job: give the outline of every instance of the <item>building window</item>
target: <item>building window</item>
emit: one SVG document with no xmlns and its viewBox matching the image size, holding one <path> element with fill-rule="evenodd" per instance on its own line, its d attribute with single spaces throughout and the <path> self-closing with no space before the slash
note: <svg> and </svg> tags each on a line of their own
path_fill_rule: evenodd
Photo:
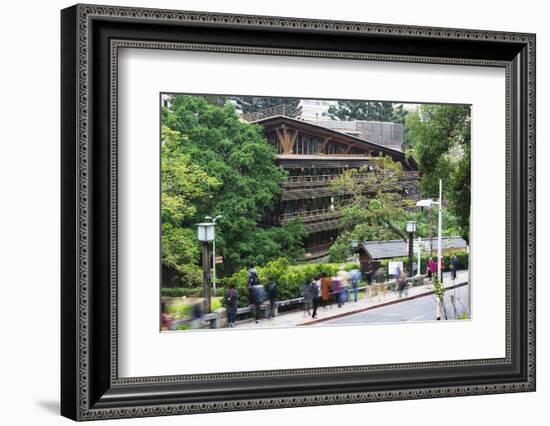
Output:
<svg viewBox="0 0 550 426">
<path fill-rule="evenodd" d="M 304 155 L 317 155 L 319 150 L 320 141 L 319 139 L 309 135 L 300 133 L 297 138 L 294 145 L 293 150 L 293 154 Z"/>
<path fill-rule="evenodd" d="M 324 152 L 326 154 L 344 154 L 346 150 L 346 147 L 340 144 L 339 144 L 331 142 L 326 144 Z"/>
</svg>

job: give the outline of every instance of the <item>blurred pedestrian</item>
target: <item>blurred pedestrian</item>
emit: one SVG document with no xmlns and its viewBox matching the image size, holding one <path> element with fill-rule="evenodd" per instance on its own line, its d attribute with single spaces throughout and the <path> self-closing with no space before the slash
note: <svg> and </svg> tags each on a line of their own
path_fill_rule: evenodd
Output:
<svg viewBox="0 0 550 426">
<path fill-rule="evenodd" d="M 228 327 L 234 327 L 236 321 L 238 306 L 238 293 L 234 283 L 231 283 L 226 293 L 226 300 L 228 323 Z"/>
<path fill-rule="evenodd" d="M 350 273 L 346 270 L 344 265 L 341 265 L 337 274 L 341 279 L 342 283 L 341 284 L 340 298 L 339 299 L 341 304 L 343 305 L 348 299 L 348 294 L 350 282 Z"/>
<path fill-rule="evenodd" d="M 334 276 L 336 277 L 332 277 L 332 281 L 331 285 L 333 294 L 336 301 L 337 301 L 339 309 L 343 305 L 344 301 L 344 290 L 345 292 L 343 281 L 341 277 L 339 276 Z"/>
<path fill-rule="evenodd" d="M 312 283 L 311 281 L 307 281 L 302 287 L 301 289 L 301 293 L 303 298 L 304 304 L 304 316 L 310 316 L 313 302 L 313 300 L 312 295 L 313 297 Z"/>
<path fill-rule="evenodd" d="M 374 275 L 375 279 L 375 280 L 378 284 L 386 282 L 385 281 L 385 270 L 381 265 L 376 271 Z"/>
<path fill-rule="evenodd" d="M 265 299 L 265 291 L 263 285 L 259 284 L 252 286 L 253 298 L 253 307 L 255 318 L 256 323 L 259 323 L 260 317 L 261 306 Z"/>
<path fill-rule="evenodd" d="M 193 329 L 197 329 L 201 327 L 202 319 L 202 303 L 194 303 L 191 309 L 191 328 Z"/>
<path fill-rule="evenodd" d="M 322 299 L 325 310 L 330 301 L 331 280 L 330 277 L 328 277 L 327 273 L 323 273 L 320 280 L 321 294 Z"/>
<path fill-rule="evenodd" d="M 161 331 L 170 330 L 174 329 L 173 328 L 173 315 L 167 312 L 166 311 L 166 307 L 164 299 L 161 299 Z"/>
<path fill-rule="evenodd" d="M 368 286 L 372 284 L 373 268 L 373 264 L 370 262 L 366 262 L 361 264 L 362 273 Z"/>
<path fill-rule="evenodd" d="M 355 269 L 353 269 L 349 271 L 351 286 L 351 291 L 353 296 L 354 302 L 358 302 L 358 289 L 361 277 L 361 274 L 359 270 L 354 268 Z"/>
<path fill-rule="evenodd" d="M 450 266 L 451 270 L 451 274 L 452 280 L 455 280 L 456 279 L 457 271 L 459 268 L 459 263 L 458 259 L 456 255 L 453 255 L 451 259 L 451 263 Z"/>
<path fill-rule="evenodd" d="M 433 275 L 436 271 L 436 265 L 432 257 L 430 257 L 428 263 L 427 270 L 428 274 L 428 278 L 432 279 Z"/>
<path fill-rule="evenodd" d="M 313 311 L 312 312 L 312 318 L 317 318 L 317 310 L 318 306 L 320 289 L 317 280 L 313 279 L 311 283 L 310 288 L 312 304 Z"/>
<path fill-rule="evenodd" d="M 270 319 L 276 315 L 277 307 L 276 303 L 277 299 L 277 287 L 273 277 L 270 277 L 266 287 L 267 297 L 269 304 L 269 310 L 267 314 L 267 318 Z"/>
<path fill-rule="evenodd" d="M 402 293 L 406 290 L 407 284 L 407 276 L 406 272 L 402 271 L 397 279 L 397 285 L 399 297 L 400 298 L 402 297 Z"/>
</svg>

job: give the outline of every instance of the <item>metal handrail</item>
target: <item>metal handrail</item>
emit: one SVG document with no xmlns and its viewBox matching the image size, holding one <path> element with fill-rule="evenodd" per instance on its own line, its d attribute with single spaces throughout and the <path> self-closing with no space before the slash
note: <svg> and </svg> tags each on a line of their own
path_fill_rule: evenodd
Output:
<svg viewBox="0 0 550 426">
<path fill-rule="evenodd" d="M 296 108 L 283 104 L 268 108 L 264 110 L 253 112 L 243 114 L 243 119 L 247 121 L 256 121 L 267 118 L 271 117 L 280 116 L 284 116 L 292 118 L 298 118 L 301 111 L 299 108 Z"/>
<path fill-rule="evenodd" d="M 330 209 L 322 209 L 312 210 L 300 211 L 289 213 L 282 213 L 280 216 L 282 221 L 292 219 L 298 217 L 305 218 L 315 216 L 321 216 L 328 215 L 336 217 L 340 216 L 341 214 L 338 210 Z"/>
</svg>

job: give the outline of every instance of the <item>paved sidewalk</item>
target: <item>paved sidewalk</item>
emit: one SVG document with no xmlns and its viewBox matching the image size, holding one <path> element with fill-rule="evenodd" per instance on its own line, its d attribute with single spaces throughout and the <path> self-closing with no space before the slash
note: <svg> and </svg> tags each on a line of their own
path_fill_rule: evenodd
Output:
<svg viewBox="0 0 550 426">
<path fill-rule="evenodd" d="M 247 320 L 237 321 L 236 328 L 260 328 L 283 327 L 289 327 L 309 325 L 328 320 L 337 318 L 375 308 L 433 294 L 433 286 L 430 283 L 422 285 L 408 288 L 399 299 L 398 291 L 389 291 L 384 294 L 375 295 L 371 297 L 367 297 L 364 292 L 360 299 L 356 302 L 350 301 L 346 302 L 340 309 L 336 302 L 326 308 L 319 306 L 317 313 L 317 318 L 313 319 L 302 310 L 296 310 L 284 313 L 280 313 L 277 317 L 270 319 L 263 319 L 257 324 L 252 320 Z M 444 287 L 448 289 L 454 286 L 465 285 L 468 281 L 468 271 L 457 271 L 457 277 L 455 281 L 451 280 L 450 273 L 444 273 L 443 280 Z"/>
</svg>

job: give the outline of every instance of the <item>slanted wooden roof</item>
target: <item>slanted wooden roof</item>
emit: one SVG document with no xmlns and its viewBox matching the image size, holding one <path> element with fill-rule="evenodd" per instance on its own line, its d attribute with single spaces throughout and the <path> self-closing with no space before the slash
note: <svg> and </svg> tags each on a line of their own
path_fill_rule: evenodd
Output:
<svg viewBox="0 0 550 426">
<path fill-rule="evenodd" d="M 251 122 L 257 124 L 261 124 L 265 129 L 274 128 L 283 124 L 287 126 L 305 132 L 309 132 L 324 137 L 329 137 L 349 143 L 359 147 L 364 147 L 376 152 L 380 152 L 384 155 L 392 157 L 395 161 L 399 161 L 410 170 L 418 170 L 418 165 L 413 158 L 407 158 L 404 152 L 381 145 L 375 143 L 337 130 L 335 130 L 309 122 L 281 115 L 277 115 Z"/>
</svg>

